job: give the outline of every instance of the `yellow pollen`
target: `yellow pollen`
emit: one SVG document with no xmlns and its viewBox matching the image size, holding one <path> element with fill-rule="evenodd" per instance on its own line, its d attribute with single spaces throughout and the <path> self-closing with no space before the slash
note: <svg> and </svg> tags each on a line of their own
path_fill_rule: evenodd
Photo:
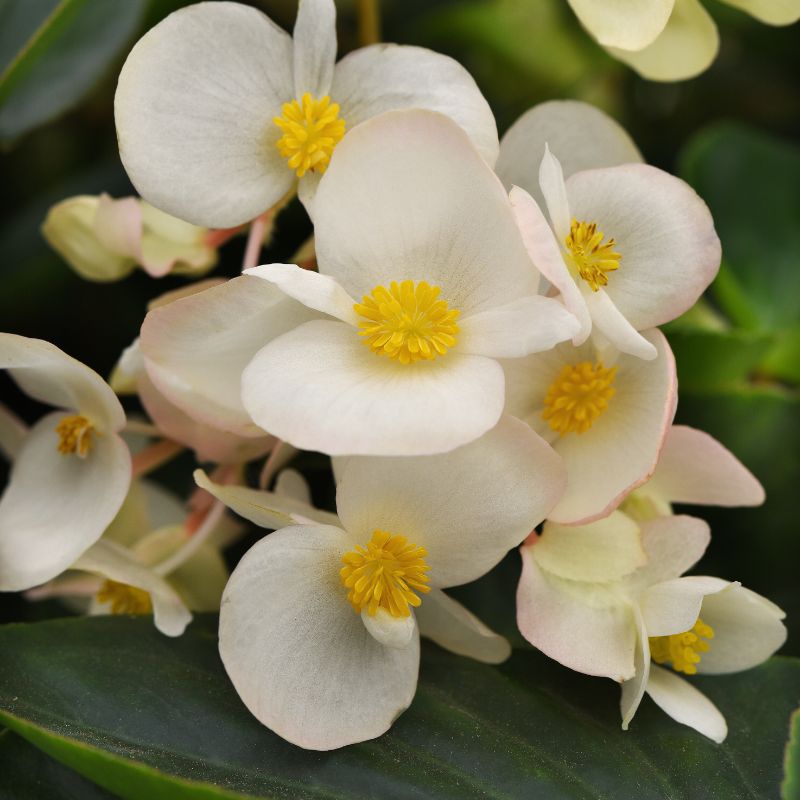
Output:
<svg viewBox="0 0 800 800">
<path fill-rule="evenodd" d="M 110 580 L 106 580 L 97 593 L 96 598 L 99 602 L 110 604 L 112 614 L 118 615 L 123 614 L 144 615 L 152 613 L 152 604 L 149 593 L 136 587 Z"/>
<path fill-rule="evenodd" d="M 383 286 L 377 286 L 370 294 L 363 297 L 363 302 L 354 304 L 355 311 L 366 320 L 359 323 L 359 335 L 365 337 L 365 342 L 376 354 L 388 356 L 405 364 L 434 359 L 444 354 L 457 343 L 456 334 L 460 331 L 456 321 L 461 312 L 450 308 L 445 300 L 439 299 L 440 287 L 431 287 L 425 280 L 416 284 L 410 280 L 399 282 L 392 281 L 388 290 Z"/>
<path fill-rule="evenodd" d="M 344 136 L 346 125 L 344 120 L 339 118 L 339 105 L 332 102 L 327 95 L 318 100 L 308 93 L 302 95 L 302 106 L 296 99 L 282 105 L 282 116 L 273 118 L 273 122 L 284 132 L 276 144 L 281 155 L 287 159 L 288 166 L 296 172 L 298 178 L 303 177 L 308 170 L 323 173 L 329 164 L 332 153 L 336 145 Z"/>
<path fill-rule="evenodd" d="M 55 430 L 59 437 L 57 448 L 59 452 L 65 455 L 76 454 L 81 458 L 86 458 L 92 447 L 92 434 L 95 428 L 88 419 L 81 415 L 69 415 L 61 419 Z"/>
<path fill-rule="evenodd" d="M 651 657 L 656 663 L 663 664 L 669 663 L 675 671 L 691 675 L 698 673 L 696 665 L 701 661 L 701 653 L 706 652 L 711 648 L 708 641 L 714 637 L 714 630 L 698 618 L 694 626 L 689 630 L 685 632 L 668 636 L 650 637 L 649 642 Z"/>
<path fill-rule="evenodd" d="M 597 292 L 601 286 L 608 285 L 608 273 L 618 269 L 621 258 L 621 254 L 614 252 L 615 241 L 613 237 L 603 244 L 604 233 L 597 230 L 597 224 L 573 219 L 571 224 L 570 231 L 565 240 L 569 253 L 568 258 L 578 273 L 590 286 L 593 291 Z"/>
<path fill-rule="evenodd" d="M 426 550 L 408 542 L 405 537 L 376 529 L 365 548 L 360 545 L 343 556 L 342 562 L 345 566 L 339 571 L 342 584 L 349 590 L 347 598 L 358 614 L 366 609 L 370 616 L 374 616 L 380 607 L 394 617 L 406 617 L 410 615 L 409 605 L 416 607 L 422 602 L 415 592 L 427 593 L 430 589 L 426 572 L 430 569 L 424 560 Z"/>
<path fill-rule="evenodd" d="M 585 433 L 606 410 L 610 399 L 616 394 L 613 385 L 616 368 L 604 368 L 601 363 L 581 362 L 577 364 L 564 366 L 546 394 L 542 416 L 548 423 L 550 428 L 562 435 L 570 432 Z"/>
</svg>

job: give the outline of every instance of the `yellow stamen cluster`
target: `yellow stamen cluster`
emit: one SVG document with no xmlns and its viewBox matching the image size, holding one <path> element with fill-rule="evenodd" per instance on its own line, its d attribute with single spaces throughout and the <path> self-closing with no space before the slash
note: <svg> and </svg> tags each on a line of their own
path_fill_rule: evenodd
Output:
<svg viewBox="0 0 800 800">
<path fill-rule="evenodd" d="M 413 590 L 426 594 L 429 590 L 427 572 L 429 567 L 424 560 L 426 550 L 408 542 L 405 537 L 376 529 L 365 548 L 361 546 L 343 556 L 342 562 L 345 566 L 340 571 L 341 582 L 349 590 L 347 598 L 357 612 L 367 611 L 370 616 L 374 616 L 380 607 L 394 617 L 408 617 L 410 613 L 409 605 L 416 607 L 421 604 L 421 600 Z"/>
<path fill-rule="evenodd" d="M 613 383 L 617 368 L 604 368 L 601 363 L 581 362 L 577 364 L 564 366 L 549 388 L 544 401 L 545 406 L 542 415 L 552 429 L 562 435 L 572 432 L 585 433 L 606 410 L 610 400 L 615 394 Z"/>
<path fill-rule="evenodd" d="M 288 166 L 295 171 L 299 178 L 309 171 L 322 173 L 326 170 L 335 147 L 344 135 L 346 126 L 345 121 L 339 118 L 339 105 L 332 102 L 327 95 L 318 100 L 308 93 L 302 95 L 302 104 L 295 100 L 282 105 L 282 116 L 276 117 L 272 121 L 284 132 L 276 144 L 281 155 L 287 159 Z"/>
<path fill-rule="evenodd" d="M 99 602 L 110 604 L 111 613 L 116 615 L 121 614 L 146 615 L 152 613 L 152 604 L 150 596 L 146 591 L 129 585 L 110 580 L 106 580 L 97 593 L 96 598 Z"/>
<path fill-rule="evenodd" d="M 701 661 L 701 653 L 706 652 L 711 648 L 708 641 L 714 637 L 714 630 L 698 618 L 694 626 L 688 631 L 673 635 L 649 638 L 650 651 L 652 660 L 660 664 L 669 663 L 675 671 L 691 675 L 698 673 L 696 665 Z"/>
<path fill-rule="evenodd" d="M 608 273 L 618 269 L 621 258 L 621 254 L 614 252 L 615 241 L 612 237 L 608 242 L 603 243 L 604 236 L 603 232 L 597 230 L 597 224 L 573 219 L 571 224 L 570 231 L 565 240 L 569 253 L 568 257 L 579 274 L 590 286 L 593 291 L 597 292 L 601 286 L 608 285 Z"/>
<path fill-rule="evenodd" d="M 405 364 L 434 359 L 444 354 L 457 343 L 456 334 L 460 331 L 456 321 L 460 312 L 450 308 L 445 300 L 439 299 L 440 287 L 431 287 L 425 280 L 416 284 L 410 280 L 399 282 L 392 281 L 388 290 L 383 286 L 377 286 L 371 294 L 363 297 L 363 302 L 354 305 L 355 311 L 366 320 L 360 323 L 359 334 L 376 354 L 386 355 Z"/>
<path fill-rule="evenodd" d="M 61 419 L 55 430 L 59 437 L 57 448 L 60 453 L 65 455 L 76 454 L 81 458 L 86 458 L 92 447 L 92 434 L 94 427 L 88 419 L 81 415 L 68 415 Z"/>
</svg>

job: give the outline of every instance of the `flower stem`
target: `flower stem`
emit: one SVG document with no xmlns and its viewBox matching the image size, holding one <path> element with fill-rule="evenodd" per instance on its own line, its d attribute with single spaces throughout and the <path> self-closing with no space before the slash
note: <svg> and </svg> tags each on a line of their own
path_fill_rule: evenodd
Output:
<svg viewBox="0 0 800 800">
<path fill-rule="evenodd" d="M 259 259 L 269 219 L 272 213 L 271 209 L 254 219 L 251 224 L 247 240 L 243 264 L 242 271 L 257 266 Z"/>
<path fill-rule="evenodd" d="M 381 41 L 380 24 L 380 8 L 379 4 L 380 0 L 358 0 L 358 26 L 359 40 L 363 46 L 374 44 Z"/>
<path fill-rule="evenodd" d="M 182 444 L 168 439 L 164 439 L 151 445 L 140 451 L 133 456 L 132 474 L 133 478 L 139 478 L 151 472 L 176 456 L 185 449 Z"/>
<path fill-rule="evenodd" d="M 209 510 L 203 521 L 187 541 L 175 552 L 168 558 L 154 567 L 154 571 L 161 576 L 169 575 L 193 556 L 215 530 L 226 508 L 222 502 L 216 501 Z"/>
</svg>

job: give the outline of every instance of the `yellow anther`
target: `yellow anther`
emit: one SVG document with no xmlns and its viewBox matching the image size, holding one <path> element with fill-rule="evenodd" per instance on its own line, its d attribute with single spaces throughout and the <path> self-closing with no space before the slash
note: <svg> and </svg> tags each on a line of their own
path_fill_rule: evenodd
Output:
<svg viewBox="0 0 800 800">
<path fill-rule="evenodd" d="M 81 415 L 68 415 L 61 419 L 55 430 L 59 437 L 57 448 L 59 452 L 65 455 L 76 454 L 81 458 L 86 458 L 92 447 L 92 434 L 95 428 L 88 419 Z"/>
<path fill-rule="evenodd" d="M 562 435 L 570 432 L 585 433 L 606 410 L 616 390 L 612 387 L 617 368 L 604 368 L 601 363 L 581 362 L 577 364 L 564 366 L 549 388 L 544 401 L 545 406 L 542 415 L 552 429 Z"/>
<path fill-rule="evenodd" d="M 388 290 L 383 286 L 377 286 L 370 295 L 364 296 L 363 302 L 354 305 L 355 312 L 366 319 L 359 324 L 359 333 L 374 352 L 398 360 L 405 365 L 421 360 L 431 360 L 443 355 L 457 343 L 456 334 L 460 331 L 456 321 L 460 312 L 450 308 L 445 300 L 439 299 L 440 288 L 422 281 L 417 284 L 410 280 L 399 282 L 392 281 Z"/>
<path fill-rule="evenodd" d="M 565 240 L 566 245 L 569 251 L 568 259 L 581 278 L 586 281 L 594 292 L 608 283 L 608 273 L 619 269 L 621 254 L 614 252 L 615 241 L 612 237 L 608 242 L 603 243 L 604 235 L 602 231 L 598 231 L 596 223 L 589 223 L 573 219 L 571 224 L 570 231 Z"/>
<path fill-rule="evenodd" d="M 359 546 L 343 556 L 342 562 L 345 566 L 340 570 L 341 583 L 349 590 L 347 598 L 357 613 L 366 610 L 373 617 L 380 607 L 394 617 L 408 617 L 410 613 L 409 605 L 416 607 L 422 603 L 414 590 L 426 594 L 429 590 L 427 572 L 429 567 L 424 560 L 426 550 L 408 542 L 405 537 L 376 529 L 366 547 Z"/>
<path fill-rule="evenodd" d="M 308 170 L 322 173 L 326 170 L 335 147 L 344 135 L 346 126 L 344 120 L 339 118 L 339 105 L 332 102 L 327 95 L 318 100 L 306 92 L 302 97 L 302 104 L 295 100 L 282 104 L 282 116 L 276 117 L 272 120 L 284 133 L 275 143 L 281 155 L 287 159 L 288 166 L 295 171 L 298 177 L 303 177 Z"/>
<path fill-rule="evenodd" d="M 665 636 L 648 638 L 652 660 L 660 664 L 670 664 L 673 670 L 690 675 L 697 674 L 697 665 L 701 660 L 701 653 L 706 652 L 711 648 L 708 641 L 714 637 L 714 630 L 698 618 L 694 626 L 686 632 Z"/>
<path fill-rule="evenodd" d="M 129 585 L 110 580 L 106 580 L 102 585 L 95 598 L 100 602 L 110 604 L 111 614 L 124 614 L 143 615 L 152 613 L 152 604 L 150 596 L 146 591 Z"/>
</svg>

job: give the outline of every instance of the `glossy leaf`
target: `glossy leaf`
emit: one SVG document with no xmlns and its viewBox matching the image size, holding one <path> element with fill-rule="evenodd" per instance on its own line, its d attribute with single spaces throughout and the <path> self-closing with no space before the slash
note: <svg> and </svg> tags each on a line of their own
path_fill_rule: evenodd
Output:
<svg viewBox="0 0 800 800">
<path fill-rule="evenodd" d="M 797 800 L 800 796 L 800 708 L 798 708 L 791 717 L 790 734 L 785 753 L 784 770 L 784 780 L 781 787 L 783 800 Z"/>
</svg>

